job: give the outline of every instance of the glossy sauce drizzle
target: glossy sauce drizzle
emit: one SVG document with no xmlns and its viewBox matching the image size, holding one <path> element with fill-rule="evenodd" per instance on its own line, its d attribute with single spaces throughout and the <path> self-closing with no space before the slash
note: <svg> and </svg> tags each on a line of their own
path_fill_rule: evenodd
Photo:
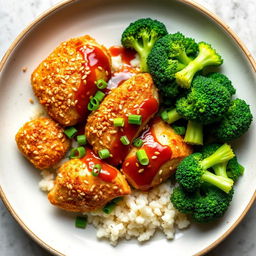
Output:
<svg viewBox="0 0 256 256">
<path fill-rule="evenodd" d="M 136 52 L 134 50 L 123 48 L 125 47 L 119 46 L 113 46 L 109 48 L 109 49 L 111 56 L 115 57 L 120 56 L 123 63 L 129 65 L 131 65 L 131 61 L 136 58 Z"/>
<path fill-rule="evenodd" d="M 86 155 L 80 160 L 83 161 L 85 163 L 89 171 L 91 172 L 96 164 L 100 164 L 102 169 L 101 170 L 98 176 L 101 179 L 106 182 L 111 182 L 116 178 L 117 174 L 117 170 L 113 167 L 112 166 L 107 164 L 94 154 L 92 150 L 87 148 L 86 151 Z"/>
<path fill-rule="evenodd" d="M 124 120 L 125 118 L 125 124 L 123 128 L 119 129 L 118 133 L 112 147 L 111 153 L 114 156 L 109 159 L 110 164 L 117 165 L 121 163 L 129 152 L 130 147 L 128 146 L 123 145 L 120 139 L 123 136 L 127 136 L 131 144 L 137 134 L 141 126 L 132 124 L 128 124 L 128 119 L 125 115 Z M 139 106 L 131 111 L 131 114 L 138 114 L 142 116 L 142 124 L 144 123 L 152 116 L 158 111 L 158 103 L 156 99 L 155 98 L 151 98 L 143 101 L 140 106 Z"/>
<path fill-rule="evenodd" d="M 96 92 L 98 90 L 96 85 L 94 84 L 97 79 L 97 70 L 99 73 L 103 69 L 106 73 L 107 81 L 111 75 L 111 68 L 110 63 L 108 58 L 103 51 L 99 48 L 95 46 L 80 46 L 76 49 L 82 54 L 85 62 L 84 67 L 85 72 L 81 75 L 86 77 L 80 81 L 81 83 L 75 95 L 75 100 L 77 100 L 76 109 L 80 116 L 83 117 L 88 113 L 87 107 L 91 96 L 93 96 Z M 86 76 L 86 71 L 88 73 Z"/>
<path fill-rule="evenodd" d="M 125 160 L 122 167 L 123 173 L 131 179 L 143 190 L 147 190 L 150 186 L 154 178 L 159 171 L 159 168 L 171 158 L 172 154 L 170 147 L 160 144 L 156 138 L 152 128 L 150 128 L 143 133 L 141 137 L 144 143 L 141 148 L 145 150 L 148 156 L 150 161 L 149 165 L 145 166 L 140 165 L 137 159 L 136 155 L 134 155 Z"/>
</svg>

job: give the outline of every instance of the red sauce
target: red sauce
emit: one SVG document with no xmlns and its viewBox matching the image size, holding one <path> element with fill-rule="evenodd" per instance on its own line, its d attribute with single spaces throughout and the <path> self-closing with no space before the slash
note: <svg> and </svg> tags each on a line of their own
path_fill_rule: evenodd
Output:
<svg viewBox="0 0 256 256">
<path fill-rule="evenodd" d="M 150 160 L 149 165 L 145 166 L 140 165 L 137 159 L 136 155 L 132 156 L 125 160 L 122 167 L 124 174 L 134 181 L 142 190 L 147 190 L 150 186 L 154 178 L 158 172 L 160 167 L 171 158 L 172 154 L 170 147 L 160 144 L 157 140 L 152 128 L 146 130 L 141 137 L 144 143 L 141 148 L 145 150 Z M 155 155 L 158 158 L 152 159 Z M 145 169 L 141 172 L 138 170 Z M 155 152 L 160 152 L 156 154 Z"/>
<path fill-rule="evenodd" d="M 111 56 L 115 57 L 120 55 L 122 62 L 126 64 L 130 65 L 132 60 L 135 58 L 136 53 L 137 52 L 131 49 L 127 49 L 121 46 L 113 46 L 109 48 L 109 49 Z"/>
<path fill-rule="evenodd" d="M 95 164 L 100 164 L 102 168 L 101 171 L 98 176 L 100 178 L 104 181 L 107 182 L 112 182 L 116 177 L 118 173 L 116 169 L 110 165 L 101 160 L 101 159 L 94 154 L 92 150 L 87 148 L 86 151 L 86 155 L 80 160 L 83 161 L 86 165 L 87 167 L 90 172 L 92 171 Z"/>
<path fill-rule="evenodd" d="M 142 126 L 130 124 L 128 123 L 128 119 L 125 115 L 124 120 L 125 118 L 125 124 L 123 128 L 119 130 L 119 131 L 113 144 L 111 152 L 113 156 L 109 160 L 110 164 L 117 165 L 121 163 L 129 152 L 130 147 L 128 146 L 123 145 L 120 139 L 122 136 L 126 135 L 130 142 L 132 142 L 141 127 Z M 158 105 L 159 107 L 157 100 L 154 98 L 149 98 L 151 99 L 147 99 L 141 103 L 141 105 L 135 108 L 131 111 L 131 114 L 138 114 L 142 116 L 142 123 L 145 123 L 152 116 L 158 111 Z M 139 110 L 139 113 L 136 111 Z"/>
<path fill-rule="evenodd" d="M 98 89 L 94 82 L 97 80 L 96 69 L 101 68 L 106 71 L 107 79 L 109 79 L 111 75 L 111 68 L 110 63 L 108 58 L 103 51 L 99 48 L 95 46 L 79 46 L 77 50 L 83 55 L 85 63 L 84 64 L 84 69 L 90 72 L 85 79 L 81 83 L 75 96 L 75 100 L 77 100 L 76 109 L 80 116 L 82 117 L 88 113 L 87 107 L 91 96 L 93 96 Z M 82 76 L 86 74 L 82 73 Z"/>
</svg>

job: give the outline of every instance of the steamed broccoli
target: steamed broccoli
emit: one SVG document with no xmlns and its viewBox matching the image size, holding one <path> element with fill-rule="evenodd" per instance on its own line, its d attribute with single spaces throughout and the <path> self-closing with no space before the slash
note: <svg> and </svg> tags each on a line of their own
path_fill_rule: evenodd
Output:
<svg viewBox="0 0 256 256">
<path fill-rule="evenodd" d="M 180 135 L 184 135 L 186 131 L 186 127 L 178 125 L 172 125 L 172 127 L 176 134 Z"/>
<path fill-rule="evenodd" d="M 164 36 L 168 33 L 164 24 L 156 20 L 152 20 L 151 18 L 143 18 L 138 20 L 137 20 L 129 25 L 124 31 L 122 35 L 121 40 L 122 45 L 126 48 L 135 49 L 138 54 L 139 54 L 140 58 L 140 64 L 142 72 L 147 72 L 148 70 L 147 62 L 147 58 L 150 52 L 156 41 L 160 38 Z"/>
<path fill-rule="evenodd" d="M 244 167 L 238 163 L 237 157 L 233 157 L 231 160 L 216 165 L 212 167 L 216 175 L 230 178 L 234 181 L 237 181 L 240 176 L 243 175 L 244 169 Z M 211 145 L 207 145 L 202 148 L 202 154 L 204 158 L 209 156 L 215 152 L 221 145 L 219 144 L 209 144 Z"/>
<path fill-rule="evenodd" d="M 233 185 L 233 180 L 225 177 L 215 175 L 207 170 L 209 168 L 217 164 L 228 161 L 234 157 L 234 154 L 230 146 L 225 144 L 220 147 L 212 154 L 208 158 L 203 158 L 203 155 L 200 153 L 194 153 L 187 157 L 182 160 L 177 169 L 176 174 L 176 179 L 179 184 L 188 192 L 192 192 L 196 190 L 201 187 L 202 183 L 206 182 L 211 184 L 217 187 L 227 193 L 230 191 Z"/>
<path fill-rule="evenodd" d="M 220 120 L 224 115 L 228 109 L 230 105 L 231 99 L 230 94 L 226 88 L 222 86 L 214 79 L 201 76 L 196 76 L 192 82 L 192 86 L 190 92 L 186 96 L 181 98 L 177 100 L 176 104 L 176 108 L 171 110 L 166 113 L 163 113 L 166 122 L 170 124 L 182 118 L 189 120 L 185 136 L 185 141 L 190 144 L 203 145 L 203 125 L 215 122 Z"/>
<path fill-rule="evenodd" d="M 167 97 L 176 97 L 179 92 L 179 87 L 175 81 L 175 73 L 181 70 L 190 62 L 194 59 L 198 51 L 198 46 L 193 39 L 186 37 L 182 34 L 178 32 L 174 34 L 169 34 L 163 37 L 157 41 L 148 57 L 147 64 L 148 62 L 149 71 L 153 78 L 155 83 L 163 94 Z"/>
<path fill-rule="evenodd" d="M 213 221 L 223 216 L 228 208 L 233 196 L 233 189 L 228 193 L 226 193 L 217 188 L 213 186 L 203 184 L 202 187 L 195 192 L 189 193 L 182 189 L 182 187 L 176 187 L 173 191 L 170 199 L 174 207 L 181 212 L 185 214 L 190 214 L 194 221 L 202 223 Z"/>
<path fill-rule="evenodd" d="M 232 101 L 230 106 L 223 118 L 219 123 L 215 124 L 212 127 L 212 133 L 215 139 L 219 141 L 226 142 L 239 138 L 242 135 L 248 130 L 252 121 L 252 113 L 251 113 L 249 105 L 243 100 L 239 99 L 236 99 Z"/>
<path fill-rule="evenodd" d="M 222 65 L 223 61 L 220 55 L 208 44 L 204 42 L 200 42 L 198 45 L 199 49 L 199 52 L 196 58 L 192 61 L 184 68 L 180 71 L 175 74 L 176 80 L 176 81 L 181 87 L 188 88 L 190 87 L 192 81 L 195 74 L 207 66 L 215 65 L 217 66 Z"/>
<path fill-rule="evenodd" d="M 225 87 L 229 92 L 231 96 L 235 94 L 236 92 L 236 90 L 232 84 L 232 83 L 229 79 L 228 77 L 221 73 L 215 72 L 209 74 L 206 76 L 213 79 L 221 85 Z"/>
</svg>

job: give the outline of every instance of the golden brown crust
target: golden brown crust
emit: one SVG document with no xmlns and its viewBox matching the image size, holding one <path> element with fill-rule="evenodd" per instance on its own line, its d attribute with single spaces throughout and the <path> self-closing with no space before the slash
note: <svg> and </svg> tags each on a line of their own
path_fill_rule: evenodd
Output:
<svg viewBox="0 0 256 256">
<path fill-rule="evenodd" d="M 130 188 L 123 175 L 119 171 L 116 177 L 112 182 L 106 182 L 98 177 L 94 177 L 88 170 L 85 163 L 78 159 L 73 159 L 63 164 L 59 169 L 57 177 L 55 181 L 55 185 L 52 191 L 48 194 L 48 198 L 51 203 L 56 206 L 65 210 L 75 212 L 87 212 L 94 211 L 98 209 L 103 207 L 106 203 L 116 197 L 126 195 L 131 193 Z"/>
<path fill-rule="evenodd" d="M 101 104 L 100 107 L 89 116 L 86 124 L 85 131 L 88 141 L 93 147 L 94 152 L 97 153 L 102 149 L 107 148 L 111 153 L 114 141 L 115 142 L 118 132 L 119 127 L 114 127 L 113 122 L 114 118 L 121 117 L 126 117 L 130 115 L 132 110 L 137 106 L 139 106 L 145 99 L 149 99 L 154 98 L 159 101 L 158 97 L 158 93 L 156 88 L 150 75 L 151 74 L 144 73 L 138 74 L 129 79 L 122 84 L 111 92 L 104 100 Z M 141 126 L 134 138 L 138 135 L 143 128 L 152 116 L 150 116 Z"/>
<path fill-rule="evenodd" d="M 32 86 L 35 94 L 50 116 L 62 125 L 67 126 L 75 125 L 82 118 L 76 109 L 77 100 L 75 98 L 75 94 L 83 81 L 86 81 L 87 74 L 90 74 L 90 70 L 84 65 L 85 61 L 83 55 L 77 50 L 79 45 L 86 47 L 95 46 L 101 49 L 108 58 L 111 64 L 111 59 L 108 50 L 103 46 L 98 44 L 94 39 L 87 35 L 81 37 L 75 38 L 62 43 L 36 68 L 31 77 Z M 96 71 L 96 79 L 106 79 L 106 71 L 102 69 Z"/>
<path fill-rule="evenodd" d="M 70 146 L 70 142 L 63 132 L 63 129 L 55 122 L 49 118 L 37 118 L 37 119 L 30 121 L 26 123 L 21 127 L 16 135 L 16 142 L 18 147 L 21 152 L 36 168 L 41 169 L 47 169 L 52 167 L 60 161 L 64 157 Z"/>
</svg>

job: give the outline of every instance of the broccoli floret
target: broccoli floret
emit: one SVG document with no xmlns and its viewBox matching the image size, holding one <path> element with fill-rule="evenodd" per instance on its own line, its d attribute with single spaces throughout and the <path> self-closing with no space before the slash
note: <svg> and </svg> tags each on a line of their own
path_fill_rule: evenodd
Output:
<svg viewBox="0 0 256 256">
<path fill-rule="evenodd" d="M 180 135 L 184 135 L 186 132 L 186 127 L 178 125 L 172 125 L 172 127 L 176 134 Z"/>
<path fill-rule="evenodd" d="M 229 92 L 231 96 L 235 94 L 236 92 L 236 90 L 232 84 L 232 83 L 228 78 L 228 77 L 223 74 L 216 72 L 214 72 L 209 74 L 206 76 L 213 79 L 221 85 L 225 87 Z"/>
<path fill-rule="evenodd" d="M 189 193 L 185 191 L 180 187 L 175 187 L 171 195 L 170 199 L 174 207 L 181 212 L 185 214 L 190 214 L 193 212 L 196 199 L 197 199 L 197 197 L 196 193 Z"/>
<path fill-rule="evenodd" d="M 225 142 L 229 142 L 230 141 L 238 138 L 246 132 L 249 128 L 253 118 L 249 105 L 243 100 L 239 99 L 236 99 L 232 101 L 230 106 L 223 118 L 220 122 L 214 125 L 212 129 L 212 133 L 215 139 L 219 141 Z"/>
<path fill-rule="evenodd" d="M 176 179 L 179 184 L 188 192 L 192 192 L 196 190 L 201 187 L 202 183 L 206 182 L 211 184 L 217 187 L 227 193 L 230 191 L 233 185 L 233 180 L 225 177 L 215 175 L 207 170 L 213 166 L 229 160 L 233 158 L 234 154 L 230 146 L 226 144 L 224 144 L 213 153 L 213 154 L 206 158 L 203 158 L 203 155 L 200 153 L 194 153 L 187 157 L 182 160 L 177 169 L 176 174 Z"/>
<path fill-rule="evenodd" d="M 140 57 L 140 66 L 142 72 L 147 72 L 148 70 L 147 62 L 147 58 L 150 52 L 156 41 L 160 38 L 164 36 L 168 33 L 166 28 L 164 24 L 156 20 L 152 20 L 151 18 L 143 18 L 138 20 L 137 20 L 129 25 L 124 31 L 121 38 L 121 42 L 124 47 L 136 50 Z"/>
<path fill-rule="evenodd" d="M 201 193 L 201 197 L 199 197 L 196 201 L 194 205 L 194 209 L 192 215 L 193 220 L 197 222 L 204 223 L 213 221 L 223 216 L 224 214 L 228 208 L 233 197 L 234 192 L 232 188 L 229 192 L 230 193 L 225 193 L 219 189 L 215 187 L 211 186 L 207 186 Z"/>
<path fill-rule="evenodd" d="M 228 163 L 227 166 L 227 176 L 232 179 L 232 180 L 237 181 L 239 177 L 243 175 L 244 171 L 244 167 L 238 163 L 237 157 L 232 158 Z"/>
<path fill-rule="evenodd" d="M 238 163 L 237 157 L 233 157 L 231 160 L 218 164 L 212 167 L 216 175 L 220 176 L 227 177 L 233 180 L 234 182 L 238 180 L 238 178 L 242 175 L 244 171 L 244 167 Z M 204 158 L 209 156 L 215 152 L 221 145 L 219 144 L 209 144 L 211 145 L 207 145 L 202 148 L 202 154 Z"/>
<path fill-rule="evenodd" d="M 193 39 L 185 37 L 184 35 L 178 32 L 174 34 L 169 34 L 163 37 L 157 41 L 148 57 L 147 64 L 148 62 L 149 71 L 153 78 L 155 83 L 160 90 L 160 92 L 165 92 L 165 95 L 169 97 L 176 97 L 179 92 L 179 87 L 175 81 L 175 73 L 181 70 L 190 62 L 194 59 L 198 51 L 198 46 Z"/>
<path fill-rule="evenodd" d="M 169 98 L 172 102 L 173 100 L 173 98 L 178 96 L 179 95 L 181 90 L 180 89 L 180 88 L 175 81 L 174 79 L 173 82 L 169 82 L 171 83 L 167 86 L 160 86 L 159 88 L 160 94 L 164 100 L 169 100 Z"/>
<path fill-rule="evenodd" d="M 186 88 L 190 88 L 191 83 L 195 74 L 207 66 L 215 65 L 216 66 L 222 65 L 223 61 L 220 55 L 210 45 L 204 42 L 200 42 L 198 45 L 199 49 L 199 52 L 197 57 L 192 61 L 184 68 L 180 71 L 175 74 L 176 80 L 177 83 L 182 87 Z"/>
</svg>

